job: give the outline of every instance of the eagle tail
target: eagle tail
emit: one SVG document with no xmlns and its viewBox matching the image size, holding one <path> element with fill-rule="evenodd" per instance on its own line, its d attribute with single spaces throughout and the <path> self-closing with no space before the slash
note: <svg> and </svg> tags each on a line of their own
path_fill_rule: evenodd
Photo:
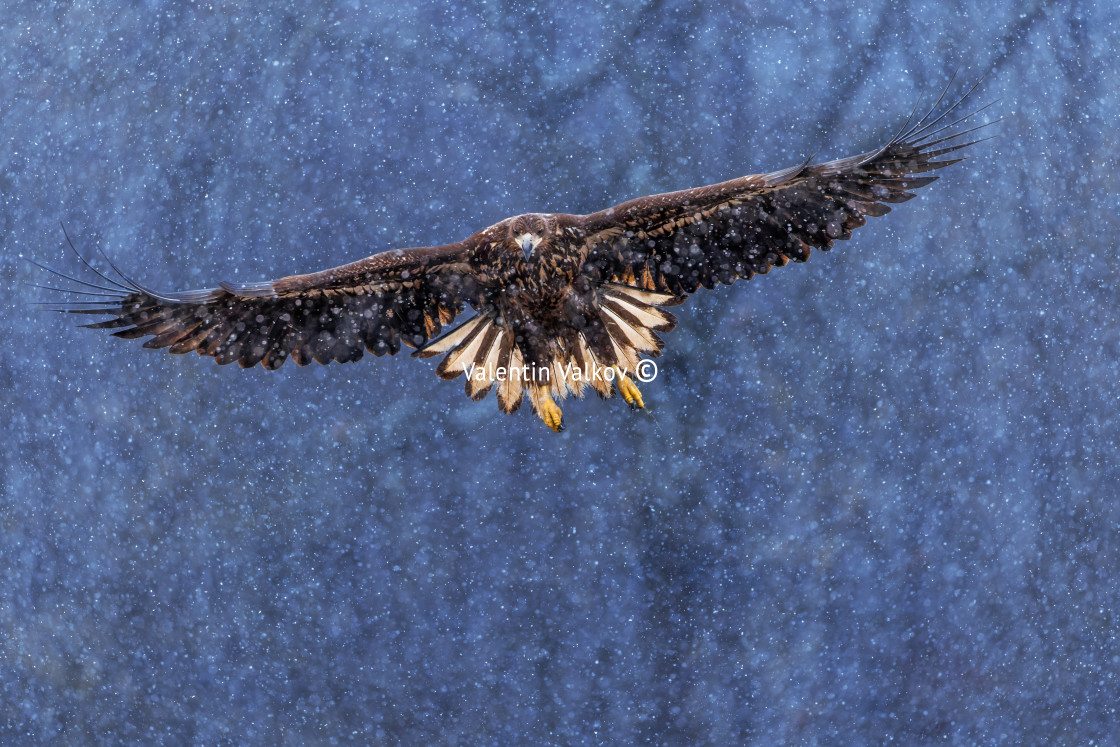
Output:
<svg viewBox="0 0 1120 747">
<path fill-rule="evenodd" d="M 511 413 L 519 408 L 527 393 L 534 410 L 543 418 L 555 412 L 559 416 L 553 397 L 562 400 L 570 394 L 581 396 L 588 385 L 602 397 L 610 397 L 620 376 L 636 372 L 641 354 L 658 356 L 664 345 L 657 333 L 670 331 L 675 327 L 676 319 L 661 307 L 681 302 L 681 296 L 612 283 L 601 285 L 595 309 L 600 322 L 564 341 L 557 340 L 547 362 L 528 361 L 517 343 L 514 330 L 500 324 L 489 314 L 479 314 L 414 352 L 415 357 L 444 356 L 436 371 L 441 378 L 450 379 L 466 374 L 465 390 L 468 396 L 478 402 L 494 388 L 502 412 Z"/>
<path fill-rule="evenodd" d="M 676 317 L 659 307 L 680 302 L 680 297 L 673 294 L 652 291 L 630 286 L 610 284 L 602 287 L 599 309 L 602 322 L 607 334 L 607 349 L 597 351 L 610 365 L 617 366 L 625 373 L 632 374 L 637 370 L 640 353 L 658 357 L 665 344 L 656 333 L 671 331 L 676 325 Z"/>
<path fill-rule="evenodd" d="M 597 303 L 593 308 L 597 323 L 588 325 L 555 349 L 546 392 L 561 399 L 571 393 L 582 396 L 586 387 L 590 387 L 602 398 L 611 397 L 622 374 L 634 374 L 642 354 L 658 356 L 664 344 L 656 333 L 671 331 L 677 322 L 672 314 L 659 307 L 681 302 L 682 298 L 675 295 L 614 283 L 606 283 L 600 286 Z M 534 408 L 539 398 L 543 401 L 544 390 L 538 398 L 534 393 Z"/>
<path fill-rule="evenodd" d="M 465 393 L 475 401 L 482 400 L 496 385 L 499 407 L 503 412 L 512 413 L 520 407 L 524 394 L 526 371 L 523 356 L 515 342 L 514 334 L 509 328 L 498 325 L 491 316 L 483 314 L 474 317 L 414 353 L 415 357 L 429 357 L 446 354 L 436 370 L 441 378 L 452 379 L 466 373 Z"/>
</svg>

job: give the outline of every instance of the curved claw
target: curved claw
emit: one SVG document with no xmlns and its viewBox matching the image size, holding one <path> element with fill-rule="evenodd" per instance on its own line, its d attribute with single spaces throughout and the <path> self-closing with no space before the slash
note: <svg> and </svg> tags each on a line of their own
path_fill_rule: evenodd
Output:
<svg viewBox="0 0 1120 747">
<path fill-rule="evenodd" d="M 633 382 L 621 369 L 616 366 L 616 385 L 620 394 L 629 406 L 633 409 L 644 409 L 645 407 L 641 392 Z"/>
<path fill-rule="evenodd" d="M 541 398 L 538 411 L 539 415 L 546 425 L 554 431 L 558 433 L 564 430 L 562 410 L 556 404 L 550 395 L 544 394 Z"/>
</svg>

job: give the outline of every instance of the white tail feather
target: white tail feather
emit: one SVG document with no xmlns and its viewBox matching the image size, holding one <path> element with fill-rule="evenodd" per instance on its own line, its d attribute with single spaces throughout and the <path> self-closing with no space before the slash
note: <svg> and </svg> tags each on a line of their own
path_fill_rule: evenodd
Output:
<svg viewBox="0 0 1120 747">
<path fill-rule="evenodd" d="M 439 368 L 450 375 L 457 376 L 460 372 L 466 373 L 472 364 L 478 359 L 483 341 L 489 336 L 489 332 L 493 327 L 492 320 L 486 319 L 484 324 L 482 324 L 461 343 L 449 353 Z"/>
<path fill-rule="evenodd" d="M 664 311 L 621 295 L 607 295 L 610 304 L 628 312 L 639 322 L 649 328 L 657 330 L 673 323 L 673 319 Z"/>
<path fill-rule="evenodd" d="M 642 351 L 656 350 L 660 347 L 652 332 L 648 328 L 633 325 L 606 302 L 600 307 L 614 325 L 608 325 L 608 331 L 613 328 L 619 332 L 624 339 L 617 340 L 620 344 L 624 343 L 629 346 Z"/>
<path fill-rule="evenodd" d="M 609 296 L 622 297 L 650 306 L 668 305 L 679 302 L 679 297 L 672 294 L 662 292 L 645 290 L 631 286 L 608 284 L 601 286 L 603 293 Z"/>
<path fill-rule="evenodd" d="M 460 344 L 488 318 L 481 316 L 476 316 L 447 333 L 433 341 L 414 354 L 418 357 L 431 357 L 448 351 Z"/>
<path fill-rule="evenodd" d="M 474 359 L 466 362 L 467 368 L 467 394 L 476 401 L 482 399 L 489 391 L 499 376 L 497 360 L 505 332 L 491 323 L 477 346 L 478 354 Z"/>
<path fill-rule="evenodd" d="M 524 381 L 520 373 L 523 369 L 523 358 L 516 344 L 512 344 L 505 361 L 506 373 L 505 378 L 499 381 L 497 396 L 501 410 L 508 413 L 512 413 L 520 406 L 524 393 Z"/>
</svg>

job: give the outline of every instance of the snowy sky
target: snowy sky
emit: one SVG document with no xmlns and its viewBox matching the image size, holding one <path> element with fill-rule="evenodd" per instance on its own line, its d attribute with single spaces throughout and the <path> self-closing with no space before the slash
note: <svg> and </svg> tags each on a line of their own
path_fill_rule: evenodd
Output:
<svg viewBox="0 0 1120 747">
<path fill-rule="evenodd" d="M 1092 742 L 1112 735 L 1120 693 L 1120 462 L 1117 190 L 1120 12 L 1111 2 L 948 2 L 555 4 L 326 2 L 253 10 L 243 3 L 17 4 L 0 25 L 0 267 L 7 288 L 0 381 L 7 433 L 0 457 L 0 742 L 322 743 L 332 739 L 409 744 L 671 744 Z M 80 272 L 59 224 L 89 258 L 104 250 L 130 277 L 161 290 L 199 288 L 323 269 L 390 248 L 450 243 L 517 212 L 590 212 L 631 198 L 864 151 L 891 137 L 920 96 L 940 91 L 960 65 L 955 92 L 986 75 L 973 100 L 1004 120 L 942 179 L 826 255 L 688 300 L 645 395 L 651 416 L 594 397 L 565 404 L 566 433 L 554 435 L 526 410 L 510 417 L 434 376 L 435 362 L 401 357 L 265 372 L 145 350 L 33 305 L 56 296 L 25 284 L 54 282 L 25 258 Z"/>
</svg>

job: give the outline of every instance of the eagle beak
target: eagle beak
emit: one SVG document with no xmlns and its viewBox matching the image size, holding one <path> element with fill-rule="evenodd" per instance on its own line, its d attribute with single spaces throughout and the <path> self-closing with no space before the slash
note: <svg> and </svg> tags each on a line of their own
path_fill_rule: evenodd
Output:
<svg viewBox="0 0 1120 747">
<path fill-rule="evenodd" d="M 526 260 L 530 259 L 534 250 L 534 246 L 531 237 L 526 236 L 521 239 L 520 245 Z"/>
</svg>

